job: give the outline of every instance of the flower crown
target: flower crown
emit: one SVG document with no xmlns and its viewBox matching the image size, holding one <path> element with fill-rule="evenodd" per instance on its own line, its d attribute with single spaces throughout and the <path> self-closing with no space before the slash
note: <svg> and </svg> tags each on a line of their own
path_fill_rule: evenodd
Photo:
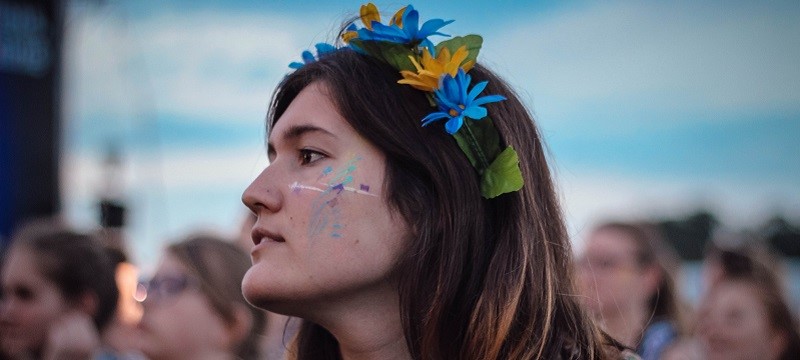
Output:
<svg viewBox="0 0 800 360">
<path fill-rule="evenodd" d="M 489 81 L 479 82 L 470 88 L 471 78 L 468 72 L 473 68 L 483 40 L 477 35 L 454 37 L 435 45 L 427 38 L 433 35 L 450 36 L 439 32 L 441 28 L 453 22 L 453 20 L 432 19 L 419 26 L 419 13 L 410 5 L 400 8 L 387 24 L 383 24 L 377 8 L 373 3 L 360 6 L 360 17 L 364 27 L 359 28 L 354 24 L 350 25 L 342 36 L 344 42 L 355 51 L 381 59 L 400 71 L 403 78 L 397 82 L 427 92 L 430 102 L 438 109 L 421 120 L 422 127 L 446 118 L 444 129 L 454 137 L 457 143 L 481 177 L 481 194 L 485 199 L 522 189 L 523 183 L 517 152 L 510 146 L 501 149 L 499 135 L 483 105 L 506 100 L 504 96 L 496 95 L 479 96 Z M 317 57 L 307 50 L 302 53 L 303 62 L 292 62 L 289 67 L 296 69 L 338 49 L 332 45 L 321 43 L 316 45 Z"/>
</svg>

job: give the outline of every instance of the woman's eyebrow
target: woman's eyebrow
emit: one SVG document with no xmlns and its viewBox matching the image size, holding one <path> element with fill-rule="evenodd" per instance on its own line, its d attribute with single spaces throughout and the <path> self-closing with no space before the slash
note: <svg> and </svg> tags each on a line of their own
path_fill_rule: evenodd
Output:
<svg viewBox="0 0 800 360">
<path fill-rule="evenodd" d="M 293 141 L 306 135 L 310 133 L 319 133 L 333 138 L 337 138 L 337 136 L 327 130 L 317 126 L 305 124 L 301 124 L 299 125 L 294 125 L 290 127 L 282 134 L 281 139 L 282 142 L 286 142 Z M 268 141 L 268 154 L 274 154 L 275 150 L 274 146 L 272 141 Z"/>
</svg>

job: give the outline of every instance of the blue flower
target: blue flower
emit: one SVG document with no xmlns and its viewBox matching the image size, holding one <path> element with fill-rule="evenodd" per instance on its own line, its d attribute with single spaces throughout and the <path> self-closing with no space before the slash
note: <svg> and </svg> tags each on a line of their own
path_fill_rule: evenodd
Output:
<svg viewBox="0 0 800 360">
<path fill-rule="evenodd" d="M 450 36 L 445 34 L 438 32 L 441 28 L 453 22 L 453 20 L 446 21 L 441 19 L 431 19 L 425 22 L 420 29 L 419 24 L 419 14 L 410 4 L 400 11 L 403 11 L 402 16 L 398 13 L 388 25 L 383 24 L 379 21 L 369 20 L 371 24 L 365 24 L 365 27 L 357 30 L 351 25 L 348 30 L 357 32 L 357 38 L 362 40 L 385 41 L 394 43 L 420 45 L 426 47 L 432 52 L 435 50 L 433 43 L 426 38 L 432 35 Z"/>
<path fill-rule="evenodd" d="M 293 69 L 298 69 L 307 64 L 311 63 L 315 61 L 326 54 L 338 49 L 332 45 L 325 43 L 319 43 L 315 45 L 317 52 L 317 58 L 311 52 L 307 50 L 302 52 L 302 58 L 303 62 L 294 62 L 290 63 L 289 67 Z"/>
<path fill-rule="evenodd" d="M 484 81 L 477 84 L 468 92 L 467 90 L 471 81 L 471 77 L 465 73 L 463 69 L 459 69 L 455 77 L 445 73 L 440 80 L 440 86 L 434 93 L 435 99 L 440 111 L 432 113 L 422 119 L 422 126 L 426 126 L 435 121 L 444 119 L 448 119 L 445 125 L 446 131 L 451 134 L 456 134 L 463 124 L 464 117 L 470 118 L 474 120 L 481 120 L 487 116 L 487 110 L 480 105 L 506 100 L 506 98 L 500 95 L 489 95 L 478 98 L 478 96 L 484 89 L 489 81 Z"/>
</svg>

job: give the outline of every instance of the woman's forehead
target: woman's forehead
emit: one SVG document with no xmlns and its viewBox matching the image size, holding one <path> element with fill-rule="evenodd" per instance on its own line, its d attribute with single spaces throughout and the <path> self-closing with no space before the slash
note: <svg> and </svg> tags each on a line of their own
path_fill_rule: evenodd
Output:
<svg viewBox="0 0 800 360">
<path fill-rule="evenodd" d="M 296 96 L 270 130 L 269 139 L 270 144 L 279 143 L 283 140 L 292 138 L 302 134 L 302 129 L 316 129 L 335 136 L 344 132 L 354 131 L 350 125 L 339 113 L 336 107 L 331 100 L 326 87 L 318 81 L 307 86 Z"/>
</svg>

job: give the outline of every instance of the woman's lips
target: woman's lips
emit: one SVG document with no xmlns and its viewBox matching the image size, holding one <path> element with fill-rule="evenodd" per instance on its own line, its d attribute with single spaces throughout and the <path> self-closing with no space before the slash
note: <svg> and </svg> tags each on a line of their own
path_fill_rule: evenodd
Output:
<svg viewBox="0 0 800 360">
<path fill-rule="evenodd" d="M 253 229 L 251 236 L 253 240 L 253 245 L 257 246 L 263 244 L 273 242 L 287 242 L 284 238 L 277 234 L 270 232 L 266 230 L 256 228 L 258 229 Z"/>
</svg>

